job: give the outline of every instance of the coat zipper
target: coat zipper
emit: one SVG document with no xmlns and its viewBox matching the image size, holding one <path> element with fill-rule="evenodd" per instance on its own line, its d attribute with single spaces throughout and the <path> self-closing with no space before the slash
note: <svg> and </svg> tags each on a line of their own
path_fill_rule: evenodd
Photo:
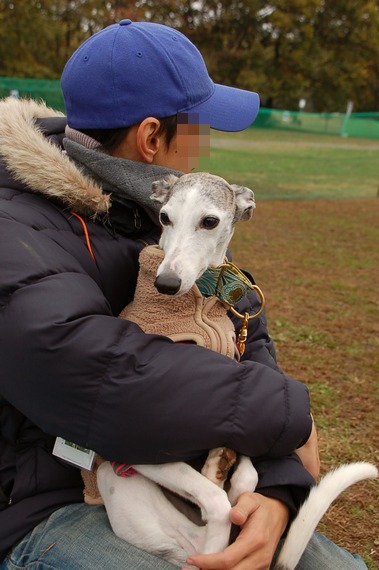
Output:
<svg viewBox="0 0 379 570">
<path fill-rule="evenodd" d="M 141 220 L 140 216 L 139 209 L 135 209 L 133 210 L 134 216 L 134 223 L 135 227 L 137 230 L 141 229 Z"/>
</svg>

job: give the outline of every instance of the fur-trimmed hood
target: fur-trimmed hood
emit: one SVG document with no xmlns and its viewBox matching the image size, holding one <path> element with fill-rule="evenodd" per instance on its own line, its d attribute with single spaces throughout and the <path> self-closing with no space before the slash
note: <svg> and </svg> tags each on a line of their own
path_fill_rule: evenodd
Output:
<svg viewBox="0 0 379 570">
<path fill-rule="evenodd" d="M 63 201 L 68 208 L 80 213 L 93 216 L 107 213 L 111 203 L 110 196 L 103 193 L 101 186 L 97 184 L 89 177 L 85 176 L 61 149 L 51 142 L 43 133 L 35 120 L 52 117 L 63 117 L 64 115 L 48 107 L 43 103 L 25 99 L 8 98 L 0 102 L 0 153 L 8 169 L 16 179 L 26 185 L 30 190 L 44 195 L 49 198 L 57 198 Z"/>
<path fill-rule="evenodd" d="M 159 226 L 158 217 L 160 205 L 150 200 L 152 183 L 171 173 L 181 177 L 181 172 L 164 167 L 111 156 L 93 145 L 96 141 L 72 129 L 68 129 L 68 136 L 63 140 L 66 123 L 64 115 L 39 102 L 9 98 L 0 103 L 0 154 L 3 158 L 8 169 L 14 177 L 32 191 L 43 195 L 48 198 L 55 198 L 61 200 L 69 210 L 93 217 L 108 214 L 112 205 L 112 219 L 115 224 L 118 207 L 116 203 L 124 209 L 124 205 L 135 210 L 135 204 L 150 220 L 144 227 Z M 59 134 L 50 132 L 54 128 L 54 118 L 62 130 Z M 52 140 L 54 137 L 60 139 L 58 145 Z M 125 210 L 121 218 L 125 221 Z M 45 126 L 48 132 L 44 132 Z"/>
</svg>

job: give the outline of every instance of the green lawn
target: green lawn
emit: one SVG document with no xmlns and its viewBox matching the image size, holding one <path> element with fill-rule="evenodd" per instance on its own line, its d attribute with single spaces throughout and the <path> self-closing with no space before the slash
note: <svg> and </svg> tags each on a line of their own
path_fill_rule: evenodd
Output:
<svg viewBox="0 0 379 570">
<path fill-rule="evenodd" d="M 251 128 L 241 133 L 226 134 L 212 131 L 210 159 L 203 159 L 201 168 L 217 174 L 232 182 L 247 186 L 254 190 L 258 199 L 313 199 L 368 198 L 377 196 L 379 185 L 379 141 L 372 139 L 345 138 L 333 136 L 258 129 Z"/>
</svg>

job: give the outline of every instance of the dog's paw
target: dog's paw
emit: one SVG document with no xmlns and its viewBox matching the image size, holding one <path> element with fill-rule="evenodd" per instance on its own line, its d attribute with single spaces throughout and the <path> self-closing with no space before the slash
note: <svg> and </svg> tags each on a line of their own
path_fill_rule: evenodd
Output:
<svg viewBox="0 0 379 570">
<path fill-rule="evenodd" d="M 233 450 L 225 447 L 213 448 L 209 453 L 206 461 L 201 472 L 206 477 L 218 486 L 222 488 L 230 470 L 236 461 L 237 455 Z"/>
<path fill-rule="evenodd" d="M 225 481 L 230 470 L 235 463 L 237 458 L 236 452 L 228 448 L 222 448 L 219 454 L 218 469 L 215 477 L 223 482 Z"/>
</svg>

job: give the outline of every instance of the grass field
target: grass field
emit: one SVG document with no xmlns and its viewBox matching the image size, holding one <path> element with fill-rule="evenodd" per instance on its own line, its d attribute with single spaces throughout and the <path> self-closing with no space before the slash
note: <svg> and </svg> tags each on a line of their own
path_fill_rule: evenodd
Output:
<svg viewBox="0 0 379 570">
<path fill-rule="evenodd" d="M 303 134 L 281 131 L 260 130 L 252 128 L 242 133 L 236 134 L 212 133 L 211 140 L 212 144 L 210 161 L 213 171 L 230 180 L 253 188 L 259 199 L 324 198 L 360 198 L 376 197 L 379 187 L 379 140 L 371 139 L 353 139 L 322 135 Z"/>
<path fill-rule="evenodd" d="M 230 135 L 220 134 L 212 135 L 211 161 L 203 167 L 225 177 L 230 181 L 247 185 L 256 191 L 257 207 L 252 220 L 237 227 L 232 247 L 235 262 L 252 272 L 266 296 L 269 328 L 276 343 L 279 363 L 288 374 L 307 383 L 310 390 L 313 411 L 318 428 L 323 472 L 344 462 L 368 460 L 379 465 L 379 309 L 378 297 L 379 275 L 379 200 L 376 196 L 379 182 L 379 141 L 264 131 L 251 130 L 246 133 Z M 320 529 L 338 544 L 363 556 L 370 570 L 379 570 L 379 482 L 363 482 L 348 490 L 336 501 L 322 521 Z"/>
</svg>

